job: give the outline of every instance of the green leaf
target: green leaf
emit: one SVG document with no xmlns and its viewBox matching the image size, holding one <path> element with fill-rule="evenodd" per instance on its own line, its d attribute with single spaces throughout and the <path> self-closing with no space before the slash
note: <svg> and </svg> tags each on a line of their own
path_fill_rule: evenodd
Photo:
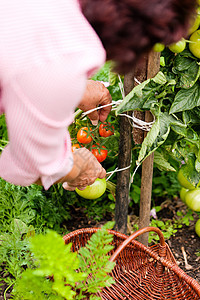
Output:
<svg viewBox="0 0 200 300">
<path fill-rule="evenodd" d="M 174 62 L 174 66 L 173 69 L 172 69 L 174 73 L 178 73 L 182 71 L 184 71 L 188 69 L 190 65 L 194 60 L 193 60 L 190 58 L 179 55 L 178 54 L 175 58 Z"/>
<path fill-rule="evenodd" d="M 160 122 L 159 118 L 158 118 L 153 125 L 151 129 L 148 133 L 143 142 L 139 153 L 138 160 L 139 163 L 143 160 L 147 153 L 149 149 L 150 148 L 151 148 L 155 141 L 158 136 L 160 129 Z"/>
<path fill-rule="evenodd" d="M 183 127 L 184 126 L 171 125 L 171 129 L 176 133 L 181 136 L 187 137 L 188 133 L 188 132 L 187 128 Z"/>
<path fill-rule="evenodd" d="M 197 172 L 200 172 L 200 143 L 198 146 L 198 152 L 196 158 L 195 164 L 195 168 Z"/>
<path fill-rule="evenodd" d="M 192 87 L 186 90 L 185 89 L 181 89 L 176 95 L 173 103 L 170 110 L 170 114 L 184 111 L 193 109 L 195 107 L 200 106 L 200 86 L 198 82 L 196 82 Z"/>
<path fill-rule="evenodd" d="M 158 84 L 161 85 L 165 85 L 163 84 L 167 83 L 167 80 L 164 74 L 163 74 L 160 70 L 154 78 L 152 78 L 152 82 L 153 81 Z"/>
<path fill-rule="evenodd" d="M 118 80 L 118 74 L 115 73 L 110 70 L 109 73 L 109 83 L 111 86 L 115 85 Z"/>
<path fill-rule="evenodd" d="M 154 156 L 154 162 L 161 171 L 165 170 L 166 171 L 172 171 L 176 172 L 176 169 L 171 166 L 170 164 L 165 158 L 163 154 L 157 151 L 155 151 Z"/>
<path fill-rule="evenodd" d="M 145 101 L 142 96 L 143 94 L 142 90 L 143 90 L 146 85 L 150 82 L 150 79 L 149 79 L 134 87 L 133 89 L 124 99 L 122 103 L 117 107 L 116 111 L 116 115 L 118 115 L 123 112 L 133 110 L 137 108 L 137 109 L 142 107 Z M 151 92 L 150 89 L 149 92 Z"/>
<path fill-rule="evenodd" d="M 192 59 L 188 57 L 180 56 L 182 55 L 177 55 L 175 59 L 174 64 L 173 72 L 179 75 L 180 75 L 179 86 L 187 89 L 188 88 L 192 87 L 197 80 L 198 80 L 200 73 L 200 68 L 196 60 Z"/>
<path fill-rule="evenodd" d="M 12 230 L 14 234 L 18 235 L 20 237 L 25 233 L 29 232 L 28 231 L 28 227 L 24 222 L 19 219 L 14 219 L 11 224 L 11 230 Z"/>
<path fill-rule="evenodd" d="M 158 101 L 157 98 L 166 96 L 166 92 L 162 90 L 160 93 L 159 89 L 162 87 L 163 88 L 167 82 L 167 80 L 165 76 L 162 72 L 158 72 L 158 74 L 153 78 L 149 79 L 134 87 L 132 91 L 125 97 L 123 101 L 118 107 L 116 111 L 116 115 L 118 115 L 123 112 L 127 111 L 136 110 L 147 109 L 151 110 L 151 109 L 154 105 Z"/>
<path fill-rule="evenodd" d="M 137 162 L 140 163 L 148 156 L 152 153 L 161 145 L 165 142 L 170 132 L 170 128 L 173 126 L 176 126 L 184 129 L 187 126 L 181 122 L 181 121 L 170 115 L 167 112 L 163 113 L 161 112 L 158 116 L 156 121 L 153 125 L 151 129 L 148 133 L 143 142 L 140 150 Z"/>
<path fill-rule="evenodd" d="M 183 122 L 186 124 L 195 125 L 199 125 L 200 123 L 200 107 L 195 107 L 195 108 L 191 110 L 187 110 L 183 112 Z"/>
<path fill-rule="evenodd" d="M 200 74 L 200 68 L 195 61 L 193 61 L 186 72 L 185 73 L 181 75 L 180 79 L 180 83 L 179 85 L 184 88 L 187 89 L 192 87 L 198 79 Z"/>
</svg>

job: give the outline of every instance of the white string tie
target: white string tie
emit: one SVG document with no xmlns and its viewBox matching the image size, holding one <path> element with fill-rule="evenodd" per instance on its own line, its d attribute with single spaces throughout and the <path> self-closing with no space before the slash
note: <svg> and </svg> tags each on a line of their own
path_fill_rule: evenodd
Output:
<svg viewBox="0 0 200 300">
<path fill-rule="evenodd" d="M 140 129 L 146 131 L 150 131 L 151 128 L 155 121 L 155 116 L 154 119 L 152 122 L 146 122 L 139 119 L 134 116 L 134 112 L 133 110 L 132 116 L 125 114 L 119 114 L 120 116 L 124 116 L 132 120 L 132 124 L 131 122 L 132 127 Z"/>
<path fill-rule="evenodd" d="M 130 168 L 131 166 L 130 164 L 129 166 L 119 169 L 118 170 L 118 166 L 115 170 L 105 173 L 107 174 L 111 174 L 107 177 L 106 181 L 110 179 L 112 175 L 116 172 L 123 171 Z"/>
</svg>

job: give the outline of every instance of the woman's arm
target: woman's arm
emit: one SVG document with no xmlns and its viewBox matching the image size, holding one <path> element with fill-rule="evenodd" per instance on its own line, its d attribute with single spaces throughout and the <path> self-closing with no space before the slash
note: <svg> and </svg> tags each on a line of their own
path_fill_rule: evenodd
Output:
<svg viewBox="0 0 200 300">
<path fill-rule="evenodd" d="M 9 136 L 9 144 L 2 153 L 0 159 L 0 176 L 10 182 L 19 185 L 29 185 L 35 182 L 41 183 L 47 190 L 53 183 L 67 181 L 72 189 L 76 186 L 84 186 L 93 182 L 98 177 L 105 176 L 105 171 L 99 163 L 87 149 L 79 151 L 75 154 L 71 154 L 71 142 L 67 127 L 72 121 L 73 112 L 83 95 L 86 84 L 86 78 L 77 74 L 75 69 L 71 68 L 76 64 L 71 60 L 72 66 L 64 61 L 60 60 L 59 62 L 52 62 L 45 65 L 43 67 L 39 66 L 21 74 L 4 88 L 2 98 L 5 111 Z"/>
<path fill-rule="evenodd" d="M 88 149 L 84 148 L 79 148 L 81 149 L 76 149 L 73 154 L 73 162 L 74 160 L 73 166 L 70 172 L 65 176 L 56 181 L 55 183 L 64 183 L 63 186 L 66 190 L 73 191 L 77 186 L 79 189 L 83 189 L 92 184 L 96 179 L 97 178 L 103 178 L 107 175 L 105 170 L 90 151 Z M 40 179 L 39 179 L 34 183 L 41 185 L 42 183 Z"/>
</svg>

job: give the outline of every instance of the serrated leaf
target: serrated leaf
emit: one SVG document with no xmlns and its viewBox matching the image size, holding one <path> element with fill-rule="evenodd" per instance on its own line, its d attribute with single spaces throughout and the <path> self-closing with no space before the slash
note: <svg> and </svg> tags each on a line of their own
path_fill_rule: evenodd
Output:
<svg viewBox="0 0 200 300">
<path fill-rule="evenodd" d="M 171 171 L 176 172 L 176 169 L 171 166 L 170 164 L 165 158 L 163 154 L 157 151 L 155 151 L 154 154 L 154 162 L 161 171 Z"/>
<path fill-rule="evenodd" d="M 146 155 L 147 152 L 150 147 L 152 146 L 156 139 L 159 133 L 160 129 L 160 122 L 159 118 L 158 118 L 153 125 L 151 129 L 148 133 L 143 142 L 139 153 L 138 160 L 139 163 L 143 160 Z"/>
<path fill-rule="evenodd" d="M 153 125 L 151 129 L 148 133 L 143 142 L 140 150 L 137 162 L 140 163 L 148 156 L 155 151 L 158 147 L 164 143 L 168 136 L 172 125 L 182 127 L 180 128 L 184 128 L 187 126 L 184 124 L 179 120 L 165 112 L 166 113 L 160 113 L 156 121 Z"/>
<path fill-rule="evenodd" d="M 180 75 L 179 86 L 185 88 L 191 88 L 198 79 L 200 74 L 200 69 L 198 64 L 197 61 L 192 58 L 183 56 L 181 55 L 177 55 L 174 61 L 174 63 L 173 72 L 179 75 Z"/>
<path fill-rule="evenodd" d="M 133 89 L 124 99 L 122 103 L 117 107 L 116 111 L 116 115 L 117 115 L 123 112 L 127 111 L 134 110 L 136 106 L 140 107 L 140 109 L 143 105 L 144 100 L 142 98 L 142 91 L 145 86 L 150 82 L 150 79 L 149 79 L 134 87 Z M 138 104 L 136 101 L 138 101 L 139 100 Z"/>
<path fill-rule="evenodd" d="M 160 92 L 158 92 L 159 88 L 164 86 L 167 82 L 167 80 L 165 76 L 162 72 L 158 72 L 158 74 L 153 78 L 146 80 L 140 84 L 134 87 L 132 91 L 125 97 L 123 101 L 118 107 L 116 111 L 116 115 L 118 115 L 123 112 L 128 111 L 146 109 L 151 109 L 157 101 L 155 96 L 156 94 L 160 94 Z M 163 96 L 167 93 L 166 92 L 162 90 L 161 95 L 163 91 Z"/>
<path fill-rule="evenodd" d="M 170 111 L 169 113 L 171 114 L 184 111 L 186 110 L 190 110 L 196 107 L 200 106 L 200 86 L 198 82 L 196 82 L 192 87 L 186 90 L 185 89 L 181 89 L 176 95 L 173 103 L 170 109 Z"/>
<path fill-rule="evenodd" d="M 180 56 L 182 55 L 177 55 L 174 60 L 174 64 L 173 71 L 175 73 L 179 73 L 179 72 L 187 70 L 190 65 L 194 60 L 188 57 Z"/>
</svg>

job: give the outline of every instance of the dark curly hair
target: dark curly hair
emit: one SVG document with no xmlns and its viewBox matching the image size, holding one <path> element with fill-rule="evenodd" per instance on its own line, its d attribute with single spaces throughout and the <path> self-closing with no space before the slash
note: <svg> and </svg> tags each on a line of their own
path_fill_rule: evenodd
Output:
<svg viewBox="0 0 200 300">
<path fill-rule="evenodd" d="M 177 41 L 186 36 L 189 27 L 190 19 L 195 10 L 196 5 L 196 0 L 79 0 L 83 14 L 94 29 L 100 38 L 107 54 L 107 60 L 113 60 L 116 64 L 116 68 L 119 73 L 126 73 L 132 69 L 141 58 L 143 56 L 150 51 L 155 43 L 161 43 L 168 45 Z"/>
</svg>

